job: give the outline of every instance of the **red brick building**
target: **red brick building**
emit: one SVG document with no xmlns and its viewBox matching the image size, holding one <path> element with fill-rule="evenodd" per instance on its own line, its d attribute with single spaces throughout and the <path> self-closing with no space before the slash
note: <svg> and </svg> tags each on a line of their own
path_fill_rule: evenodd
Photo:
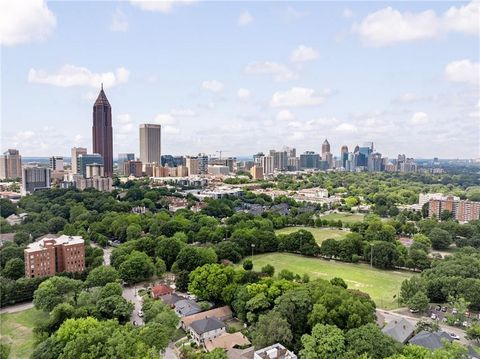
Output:
<svg viewBox="0 0 480 359">
<path fill-rule="evenodd" d="M 25 268 L 25 277 L 31 277 L 50 276 L 62 272 L 80 272 L 85 270 L 85 247 L 83 238 L 80 236 L 69 236 L 63 235 L 58 238 L 44 238 L 31 244 L 24 250 Z"/>
<path fill-rule="evenodd" d="M 429 217 L 433 217 L 440 218 L 441 213 L 446 210 L 452 213 L 454 219 L 462 223 L 480 219 L 480 202 L 467 201 L 461 200 L 455 200 L 451 195 L 445 199 L 430 199 L 429 204 Z"/>
</svg>

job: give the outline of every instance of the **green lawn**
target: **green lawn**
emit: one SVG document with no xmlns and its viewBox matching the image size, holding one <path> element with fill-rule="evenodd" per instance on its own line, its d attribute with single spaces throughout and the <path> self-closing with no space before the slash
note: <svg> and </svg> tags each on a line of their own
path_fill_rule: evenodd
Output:
<svg viewBox="0 0 480 359">
<path fill-rule="evenodd" d="M 350 223 L 359 222 L 363 221 L 364 216 L 363 214 L 355 213 L 331 213 L 320 217 L 321 219 L 326 220 L 340 220 L 345 223 Z"/>
<path fill-rule="evenodd" d="M 0 314 L 0 340 L 4 343 L 11 345 L 11 351 L 9 359 L 18 359 L 29 358 L 33 350 L 35 340 L 33 332 L 33 328 L 37 322 L 48 318 L 48 314 L 34 308 L 15 313 L 8 313 Z"/>
<path fill-rule="evenodd" d="M 308 231 L 312 233 L 317 243 L 319 244 L 328 238 L 339 239 L 343 238 L 349 232 L 346 230 L 335 229 L 321 228 L 308 227 L 300 226 L 293 227 L 287 227 L 282 229 L 276 230 L 276 234 L 288 234 L 302 229 Z"/>
<path fill-rule="evenodd" d="M 375 269 L 366 264 L 356 264 L 333 261 L 291 254 L 281 253 L 270 253 L 268 254 L 255 255 L 253 259 L 254 269 L 259 270 L 267 264 L 274 265 L 276 273 L 284 269 L 288 269 L 296 274 L 302 275 L 306 273 L 313 279 L 317 278 L 328 279 L 335 277 L 340 277 L 344 279 L 349 288 L 363 291 L 369 294 L 379 308 L 388 309 L 398 308 L 397 299 L 392 297 L 398 293 L 402 282 L 406 279 L 410 278 L 413 274 L 409 272 L 401 271 L 391 271 Z"/>
</svg>

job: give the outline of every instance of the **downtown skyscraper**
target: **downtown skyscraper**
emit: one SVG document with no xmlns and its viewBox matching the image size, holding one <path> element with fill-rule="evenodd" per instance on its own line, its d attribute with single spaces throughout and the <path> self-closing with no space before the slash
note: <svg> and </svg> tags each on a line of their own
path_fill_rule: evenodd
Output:
<svg viewBox="0 0 480 359">
<path fill-rule="evenodd" d="M 156 124 L 141 124 L 139 128 L 140 150 L 140 159 L 143 164 L 152 163 L 161 164 L 161 126 Z"/>
<path fill-rule="evenodd" d="M 106 177 L 111 177 L 113 174 L 113 149 L 112 120 L 111 107 L 103 89 L 103 83 L 101 90 L 93 106 L 93 124 L 92 128 L 93 148 L 93 152 L 99 154 L 103 157 L 104 173 Z"/>
</svg>

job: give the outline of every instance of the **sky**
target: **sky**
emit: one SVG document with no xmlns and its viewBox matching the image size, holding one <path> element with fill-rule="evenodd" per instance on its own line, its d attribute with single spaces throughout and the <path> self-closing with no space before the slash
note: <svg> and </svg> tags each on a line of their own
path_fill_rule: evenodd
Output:
<svg viewBox="0 0 480 359">
<path fill-rule="evenodd" d="M 1 86 L 1 151 L 16 147 L 23 156 L 69 155 L 72 146 L 91 147 L 92 106 L 102 83 L 112 106 L 115 155 L 122 152 L 139 153 L 139 123 L 157 123 L 162 125 L 162 153 L 175 155 L 214 154 L 221 150 L 223 156 L 250 156 L 260 151 L 296 146 L 298 154 L 307 150 L 319 152 L 325 137 L 329 140 L 333 155 L 339 155 L 341 145 L 347 145 L 351 151 L 357 145 L 372 140 L 377 151 L 391 158 L 401 153 L 415 158 L 478 158 L 480 154 L 480 87 L 479 1 L 404 2 L 358 1 L 263 2 L 209 1 L 44 1 L 40 0 L 2 1 L 0 5 Z"/>
</svg>

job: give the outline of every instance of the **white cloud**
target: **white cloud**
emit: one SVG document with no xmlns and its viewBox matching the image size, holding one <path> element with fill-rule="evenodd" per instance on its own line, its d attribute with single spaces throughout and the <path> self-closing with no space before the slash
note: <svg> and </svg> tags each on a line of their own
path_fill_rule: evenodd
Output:
<svg viewBox="0 0 480 359">
<path fill-rule="evenodd" d="M 180 133 L 180 129 L 176 127 L 169 125 L 164 125 L 166 126 L 162 126 L 162 132 L 166 134 L 178 134 Z"/>
<path fill-rule="evenodd" d="M 300 11 L 291 6 L 288 6 L 284 12 L 283 15 L 284 21 L 289 22 L 297 20 L 305 17 L 309 15 L 310 14 L 306 11 Z"/>
<path fill-rule="evenodd" d="M 357 131 L 357 127 L 355 125 L 348 123 L 342 123 L 335 127 L 335 131 L 342 132 L 355 132 Z"/>
<path fill-rule="evenodd" d="M 196 0 L 130 0 L 131 4 L 140 8 L 145 11 L 159 12 L 166 13 L 171 13 L 174 7 L 190 5 L 198 1 Z"/>
<path fill-rule="evenodd" d="M 116 122 L 113 127 L 116 134 L 126 135 L 127 134 L 131 134 L 135 129 L 135 127 L 130 115 L 131 114 L 121 114 L 117 116 L 116 117 Z"/>
<path fill-rule="evenodd" d="M 39 40 L 45 40 L 56 27 L 56 17 L 48 8 L 46 2 L 42 0 L 5 0 L 0 2 L 0 44 L 9 46 Z"/>
<path fill-rule="evenodd" d="M 301 45 L 293 51 L 290 57 L 290 61 L 295 62 L 304 62 L 313 60 L 317 59 L 319 56 L 319 52 L 311 47 L 308 47 L 304 45 Z"/>
<path fill-rule="evenodd" d="M 480 33 L 480 1 L 475 1 L 475 0 L 464 6 L 456 7 L 452 7 L 447 10 L 444 15 L 444 25 L 447 30 L 477 35 Z"/>
<path fill-rule="evenodd" d="M 415 112 L 411 118 L 410 117 L 409 123 L 413 125 L 423 125 L 428 123 L 429 122 L 429 118 L 427 114 L 423 112 Z"/>
<path fill-rule="evenodd" d="M 326 89 L 320 93 L 316 93 L 313 89 L 298 87 L 294 87 L 289 90 L 284 92 L 278 91 L 273 94 L 270 104 L 273 107 L 294 107 L 315 106 L 319 105 L 325 102 L 326 98 L 330 93 L 330 90 Z"/>
<path fill-rule="evenodd" d="M 391 101 L 394 103 L 399 103 L 404 104 L 417 102 L 424 101 L 428 101 L 432 100 L 432 96 L 428 96 L 416 94 L 414 93 L 405 93 Z"/>
<path fill-rule="evenodd" d="M 466 58 L 462 60 L 454 61 L 448 64 L 445 69 L 445 73 L 446 77 L 449 81 L 456 82 L 460 82 L 474 84 L 480 84 L 480 64 L 472 62 Z"/>
<path fill-rule="evenodd" d="M 480 0 L 472 0 L 469 4 L 458 7 L 454 6 L 450 8 L 442 15 L 438 15 L 432 10 L 428 10 L 416 13 L 410 12 L 401 12 L 391 7 L 384 8 L 368 15 L 362 20 L 360 24 L 355 24 L 352 29 L 359 33 L 365 45 L 370 46 L 385 46 L 400 42 L 414 41 L 435 38 L 442 34 L 450 32 L 458 32 L 476 35 L 480 34 Z"/>
<path fill-rule="evenodd" d="M 120 9 L 116 9 L 112 16 L 112 18 L 110 26 L 110 30 L 116 32 L 125 32 L 127 31 L 129 26 L 128 21 L 126 16 Z"/>
<path fill-rule="evenodd" d="M 115 72 L 95 73 L 84 67 L 79 67 L 74 65 L 66 64 L 54 73 L 49 73 L 44 70 L 38 70 L 31 68 L 28 75 L 28 81 L 34 83 L 47 84 L 60 87 L 85 86 L 98 88 L 102 82 L 106 88 L 111 87 L 119 84 L 128 82 L 129 76 L 129 71 L 123 67 L 117 68 Z"/>
<path fill-rule="evenodd" d="M 154 122 L 162 125 L 171 125 L 176 123 L 177 122 L 175 117 L 168 113 L 163 113 L 156 115 L 154 119 Z"/>
<path fill-rule="evenodd" d="M 295 131 L 289 136 L 289 140 L 303 140 L 305 137 L 304 133 L 299 131 Z"/>
<path fill-rule="evenodd" d="M 285 110 L 281 110 L 277 113 L 276 118 L 279 121 L 291 121 L 295 119 L 295 117 L 291 111 L 284 109 Z"/>
<path fill-rule="evenodd" d="M 223 91 L 224 87 L 223 83 L 220 82 L 216 80 L 207 80 L 202 82 L 202 88 L 208 91 L 210 91 L 216 93 Z"/>
<path fill-rule="evenodd" d="M 176 108 L 172 109 L 171 109 L 170 113 L 172 116 L 185 117 L 192 117 L 196 116 L 196 114 L 193 110 L 186 108 Z"/>
<path fill-rule="evenodd" d="M 248 99 L 251 95 L 251 94 L 250 90 L 243 88 L 241 88 L 237 90 L 237 95 L 239 99 L 244 100 Z"/>
<path fill-rule="evenodd" d="M 354 30 L 359 33 L 364 43 L 369 46 L 384 46 L 399 42 L 427 39 L 435 37 L 438 33 L 440 24 L 434 11 L 430 10 L 418 13 L 412 13 L 408 12 L 402 13 L 396 10 L 391 7 L 387 7 L 368 15 L 360 24 L 354 26 Z"/>
<path fill-rule="evenodd" d="M 245 26 L 251 24 L 253 21 L 253 16 L 247 11 L 245 11 L 241 13 L 238 18 L 238 25 L 243 26 Z"/>
<path fill-rule="evenodd" d="M 342 16 L 345 18 L 350 18 L 354 16 L 354 14 L 352 10 L 348 8 L 345 8 L 342 13 Z"/>
<path fill-rule="evenodd" d="M 291 70 L 285 65 L 273 62 L 266 61 L 264 62 L 252 62 L 246 66 L 245 71 L 248 74 L 265 74 L 273 76 L 274 80 L 279 81 L 286 81 L 293 80 L 298 78 L 297 74 Z"/>
</svg>

